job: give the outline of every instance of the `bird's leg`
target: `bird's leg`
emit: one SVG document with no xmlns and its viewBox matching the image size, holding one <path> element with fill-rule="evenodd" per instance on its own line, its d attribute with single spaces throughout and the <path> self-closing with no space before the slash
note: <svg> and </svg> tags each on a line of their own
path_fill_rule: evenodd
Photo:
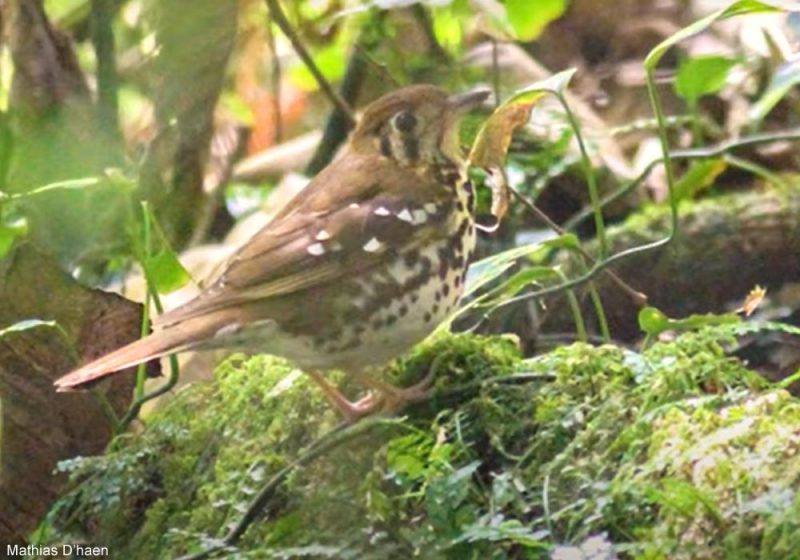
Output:
<svg viewBox="0 0 800 560">
<path fill-rule="evenodd" d="M 363 417 L 372 413 L 380 408 L 382 403 L 382 398 L 376 395 L 374 391 L 370 391 L 366 396 L 354 402 L 347 399 L 340 391 L 324 378 L 321 372 L 315 370 L 311 370 L 306 372 L 309 377 L 319 386 L 330 403 L 337 408 L 349 423 L 353 423 Z"/>
</svg>

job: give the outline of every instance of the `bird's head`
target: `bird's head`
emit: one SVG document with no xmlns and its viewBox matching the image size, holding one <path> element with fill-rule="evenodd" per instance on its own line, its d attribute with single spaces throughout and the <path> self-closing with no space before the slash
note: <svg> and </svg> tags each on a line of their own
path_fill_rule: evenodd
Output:
<svg viewBox="0 0 800 560">
<path fill-rule="evenodd" d="M 351 139 L 352 148 L 361 151 L 376 151 L 382 155 L 393 159 L 403 166 L 429 165 L 439 163 L 443 157 L 452 161 L 461 161 L 458 133 L 460 118 L 468 111 L 477 107 L 488 97 L 490 91 L 483 89 L 456 95 L 449 95 L 442 89 L 429 85 L 414 85 L 397 90 L 378 99 L 367 107 Z"/>
</svg>

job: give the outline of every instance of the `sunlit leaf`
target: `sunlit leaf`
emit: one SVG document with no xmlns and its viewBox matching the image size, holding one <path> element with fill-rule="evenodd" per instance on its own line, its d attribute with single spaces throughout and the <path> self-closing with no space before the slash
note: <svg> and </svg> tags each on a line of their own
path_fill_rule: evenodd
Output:
<svg viewBox="0 0 800 560">
<path fill-rule="evenodd" d="M 319 50 L 313 54 L 313 60 L 324 77 L 328 80 L 334 82 L 340 79 L 344 73 L 346 62 L 346 58 L 342 46 L 334 43 Z M 310 91 L 317 89 L 318 85 L 312 74 L 304 64 L 299 62 L 289 70 L 289 76 L 295 85 L 303 90 Z"/>
<path fill-rule="evenodd" d="M 749 119 L 753 121 L 761 121 L 787 93 L 796 85 L 800 82 L 800 56 L 798 56 L 780 65 L 772 76 L 766 89 L 759 99 L 752 105 L 748 112 Z"/>
<path fill-rule="evenodd" d="M 191 280 L 191 276 L 183 266 L 170 246 L 166 237 L 157 222 L 150 208 L 146 207 L 147 218 L 151 229 L 149 241 L 150 245 L 147 249 L 141 263 L 152 289 L 156 290 L 160 294 L 166 294 L 174 291 L 182 287 Z M 141 245 L 146 246 L 146 238 Z"/>
<path fill-rule="evenodd" d="M 666 39 L 649 52 L 644 62 L 645 69 L 649 71 L 655 68 L 663 56 L 669 49 L 682 41 L 702 32 L 715 22 L 732 17 L 751 13 L 774 12 L 790 9 L 782 4 L 779 8 L 776 2 L 768 3 L 755 0 L 739 0 L 725 8 L 717 11 L 683 28 Z"/>
<path fill-rule="evenodd" d="M 181 264 L 174 252 L 169 249 L 162 249 L 146 259 L 145 265 L 159 293 L 164 294 L 169 293 L 178 289 L 185 285 L 191 278 L 187 271 Z"/>
<path fill-rule="evenodd" d="M 506 0 L 504 4 L 508 20 L 514 31 L 517 39 L 524 41 L 530 41 L 538 37 L 549 23 L 562 16 L 566 8 L 566 0 Z"/>
<path fill-rule="evenodd" d="M 682 98 L 693 105 L 703 96 L 718 92 L 724 86 L 730 71 L 738 62 L 736 59 L 714 55 L 688 58 L 682 61 L 679 66 L 674 85 L 675 92 Z"/>
</svg>

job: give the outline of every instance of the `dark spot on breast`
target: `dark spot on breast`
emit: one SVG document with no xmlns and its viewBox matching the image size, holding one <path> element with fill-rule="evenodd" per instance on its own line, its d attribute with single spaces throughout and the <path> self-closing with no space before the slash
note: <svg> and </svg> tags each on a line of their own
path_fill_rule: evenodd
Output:
<svg viewBox="0 0 800 560">
<path fill-rule="evenodd" d="M 464 212 L 464 207 L 463 203 L 459 200 L 456 206 L 457 212 L 462 213 Z"/>
<path fill-rule="evenodd" d="M 394 324 L 397 320 L 397 316 L 391 314 L 386 318 L 385 323 L 386 326 L 390 326 Z"/>
<path fill-rule="evenodd" d="M 450 289 L 449 285 L 444 285 L 442 289 L 443 293 L 443 294 L 445 297 L 449 296 L 450 290 Z"/>
<path fill-rule="evenodd" d="M 461 277 L 457 275 L 454 280 L 454 285 L 457 289 L 460 286 L 461 282 Z"/>
<path fill-rule="evenodd" d="M 423 317 L 424 321 L 426 322 L 430 322 L 432 317 L 430 313 L 428 312 L 426 312 Z"/>
<path fill-rule="evenodd" d="M 418 251 L 412 251 L 405 252 L 404 259 L 404 264 L 409 267 L 415 266 L 418 261 L 420 256 Z"/>
<path fill-rule="evenodd" d="M 431 310 L 432 314 L 436 315 L 438 313 L 439 307 L 439 306 L 435 304 L 432 308 Z"/>
<path fill-rule="evenodd" d="M 412 304 L 416 303 L 418 301 L 419 297 L 417 293 L 412 293 L 410 297 L 410 300 Z"/>
<path fill-rule="evenodd" d="M 437 290 L 435 293 L 434 298 L 436 302 L 438 302 L 440 301 L 442 296 L 440 292 Z"/>
<path fill-rule="evenodd" d="M 379 319 L 374 319 L 371 324 L 372 328 L 375 330 L 380 329 L 383 324 L 383 322 Z"/>
<path fill-rule="evenodd" d="M 399 317 L 400 316 L 401 317 L 405 316 L 408 312 L 408 308 L 407 305 L 403 304 L 403 306 L 402 304 L 398 310 Z"/>
<path fill-rule="evenodd" d="M 470 223 L 468 229 L 467 228 L 467 233 L 470 237 L 471 236 L 474 234 L 474 227 L 472 223 Z"/>
</svg>

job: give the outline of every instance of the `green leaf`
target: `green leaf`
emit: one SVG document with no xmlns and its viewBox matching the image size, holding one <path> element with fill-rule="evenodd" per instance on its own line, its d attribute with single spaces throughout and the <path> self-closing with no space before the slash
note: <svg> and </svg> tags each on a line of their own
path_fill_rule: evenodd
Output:
<svg viewBox="0 0 800 560">
<path fill-rule="evenodd" d="M 315 63 L 322 74 L 327 80 L 334 82 L 340 79 L 344 73 L 346 62 L 346 57 L 343 46 L 335 43 L 321 49 L 314 53 L 312 57 Z M 289 69 L 289 78 L 300 88 L 307 91 L 312 91 L 318 89 L 318 84 L 309 70 L 301 61 Z"/>
<path fill-rule="evenodd" d="M 731 69 L 738 63 L 737 59 L 714 55 L 685 58 L 679 66 L 674 85 L 675 92 L 692 106 L 698 99 L 705 95 L 709 95 L 718 92 L 724 85 Z"/>
<path fill-rule="evenodd" d="M 177 256 L 170 246 L 168 240 L 159 226 L 150 206 L 143 203 L 143 207 L 145 214 L 144 219 L 145 223 L 141 235 L 141 245 L 144 249 L 140 254 L 140 261 L 145 273 L 150 288 L 160 294 L 167 294 L 182 287 L 191 280 L 191 276 L 182 265 Z"/>
<path fill-rule="evenodd" d="M 735 324 L 743 322 L 741 317 L 735 313 L 691 315 L 682 319 L 671 319 L 659 310 L 653 307 L 645 307 L 638 313 L 638 322 L 641 330 L 651 337 L 655 337 L 666 331 L 674 331 L 681 332 L 697 330 L 706 327 L 727 324 Z"/>
<path fill-rule="evenodd" d="M 651 71 L 656 67 L 663 56 L 669 49 L 684 40 L 704 31 L 711 25 L 717 21 L 744 14 L 766 12 L 792 11 L 797 8 L 783 7 L 778 7 L 772 3 L 768 3 L 755 0 L 740 0 L 725 8 L 717 11 L 683 28 L 666 39 L 649 52 L 644 62 L 644 66 L 647 71 Z"/>
<path fill-rule="evenodd" d="M 788 92 L 791 88 L 800 83 L 800 56 L 784 63 L 778 67 L 761 97 L 752 106 L 748 112 L 748 116 L 751 121 L 761 121 Z"/>
<path fill-rule="evenodd" d="M 504 4 L 508 20 L 515 33 L 517 39 L 524 41 L 531 41 L 539 36 L 549 23 L 562 16 L 566 8 L 566 0 L 506 0 Z"/>
<path fill-rule="evenodd" d="M 157 290 L 161 294 L 166 294 L 176 290 L 184 286 L 191 278 L 189 274 L 181 264 L 174 252 L 169 248 L 163 248 L 147 258 L 144 263 L 149 275 Z"/>
<path fill-rule="evenodd" d="M 433 31 L 437 41 L 442 47 L 452 52 L 456 52 L 463 47 L 463 26 L 471 14 L 471 10 L 466 0 L 456 0 L 451 3 L 441 7 L 433 8 L 431 12 L 433 17 Z"/>
<path fill-rule="evenodd" d="M 676 183 L 673 191 L 673 195 L 677 201 L 694 198 L 698 193 L 712 185 L 716 179 L 727 168 L 727 164 L 722 158 L 714 158 L 706 160 L 696 161 L 691 164 L 689 168 Z"/>
</svg>

